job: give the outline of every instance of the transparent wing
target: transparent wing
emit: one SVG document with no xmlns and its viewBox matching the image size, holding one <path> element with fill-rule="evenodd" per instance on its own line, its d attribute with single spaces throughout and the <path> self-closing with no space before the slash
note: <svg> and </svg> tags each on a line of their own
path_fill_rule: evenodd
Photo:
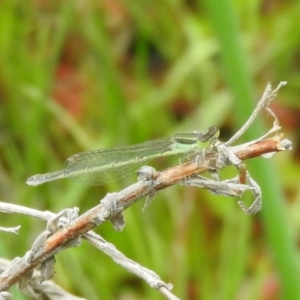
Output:
<svg viewBox="0 0 300 300">
<path fill-rule="evenodd" d="M 170 147 L 171 142 L 170 139 L 160 139 L 158 140 L 154 140 L 144 143 L 126 147 L 107 150 L 98 150 L 83 152 L 74 155 L 67 159 L 63 171 L 64 176 L 76 181 L 89 185 L 102 185 L 108 182 L 116 180 L 126 176 L 129 173 L 137 170 L 139 166 L 155 157 L 169 155 L 173 153 Z"/>
</svg>

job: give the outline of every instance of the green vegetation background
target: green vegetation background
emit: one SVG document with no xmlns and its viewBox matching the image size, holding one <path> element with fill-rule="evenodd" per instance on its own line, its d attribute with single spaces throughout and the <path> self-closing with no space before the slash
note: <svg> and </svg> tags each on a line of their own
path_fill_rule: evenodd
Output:
<svg viewBox="0 0 300 300">
<path fill-rule="evenodd" d="M 294 152 L 276 154 L 270 159 L 257 158 L 248 162 L 249 171 L 263 189 L 263 209 L 255 216 L 244 215 L 238 206 L 236 199 L 213 196 L 203 190 L 175 186 L 161 192 L 146 211 L 142 211 L 143 201 L 125 211 L 127 225 L 122 233 L 115 232 L 109 223 L 95 230 L 130 258 L 156 272 L 166 282 L 174 284 L 173 292 L 182 299 L 300 299 L 299 240 L 300 218 L 299 163 L 298 165 L 300 66 L 300 1 L 182 1 L 159 0 L 145 1 L 21 1 L 1 0 L 0 8 L 0 200 L 42 210 L 57 212 L 64 208 L 76 206 L 83 212 L 94 206 L 108 192 L 118 191 L 136 180 L 134 174 L 123 180 L 99 187 L 88 187 L 66 180 L 52 182 L 36 188 L 25 185 L 26 178 L 32 175 L 60 169 L 68 156 L 81 151 L 132 144 L 185 131 L 202 130 L 211 125 L 219 126 L 222 132 L 221 139 L 226 140 L 246 121 L 269 80 L 274 86 L 286 79 L 289 84 L 281 90 L 272 107 L 277 114 L 285 134 L 294 144 Z M 139 279 L 123 270 L 104 255 L 84 241 L 80 247 L 70 249 L 58 255 L 54 280 L 71 293 L 90 299 L 162 299 L 161 295 Z M 0 232 L 0 256 L 9 259 L 24 255 L 38 234 L 46 228 L 44 222 L 24 216 L 1 214 L 0 226 L 22 225 L 19 236 Z M 242 141 L 259 137 L 271 124 L 272 120 L 263 114 Z M 178 158 L 165 158 L 151 163 L 158 171 L 178 163 Z M 234 175 L 234 170 L 226 171 L 221 176 L 229 177 Z M 26 299 L 14 288 L 15 299 Z"/>
</svg>

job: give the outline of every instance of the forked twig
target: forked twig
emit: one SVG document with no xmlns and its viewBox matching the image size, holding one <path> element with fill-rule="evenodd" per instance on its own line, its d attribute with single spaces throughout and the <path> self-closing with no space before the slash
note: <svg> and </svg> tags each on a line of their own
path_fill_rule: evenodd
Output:
<svg viewBox="0 0 300 300">
<path fill-rule="evenodd" d="M 276 97 L 277 93 L 281 87 L 285 86 L 288 83 L 285 81 L 281 81 L 278 85 L 273 91 L 270 83 L 268 83 L 262 97 L 258 103 L 257 104 L 251 115 L 242 127 L 238 131 L 238 132 L 225 143 L 226 147 L 231 145 L 241 137 L 249 128 L 252 124 L 256 118 L 261 109 L 266 108 L 264 109 L 268 109 L 268 107 L 271 101 Z M 269 110 L 268 110 L 275 118 L 277 120 L 274 114 Z"/>
</svg>

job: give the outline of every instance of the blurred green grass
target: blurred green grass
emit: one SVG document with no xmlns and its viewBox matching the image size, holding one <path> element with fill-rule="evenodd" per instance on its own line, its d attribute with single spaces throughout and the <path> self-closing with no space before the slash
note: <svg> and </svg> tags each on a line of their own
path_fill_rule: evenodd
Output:
<svg viewBox="0 0 300 300">
<path fill-rule="evenodd" d="M 297 28 L 300 5 L 296 2 L 272 3 L 265 1 L 221 2 L 210 1 L 194 2 L 182 1 L 120 2 L 116 1 L 95 3 L 70 1 L 58 2 L 21 2 L 4 0 L 0 5 L 0 154 L 0 182 L 1 200 L 44 210 L 58 211 L 66 207 L 79 206 L 82 213 L 96 204 L 106 192 L 117 191 L 135 181 L 134 175 L 103 187 L 87 188 L 76 183 L 62 180 L 34 188 L 24 185 L 29 175 L 60 169 L 67 157 L 79 151 L 125 145 L 168 136 L 181 131 L 202 130 L 211 125 L 219 126 L 225 140 L 247 119 L 269 80 L 275 84 L 284 79 L 290 83 L 279 92 L 276 111 L 288 136 L 298 138 L 297 124 L 299 104 L 296 100 L 299 89 L 297 56 L 299 43 Z M 130 258 L 158 273 L 164 281 L 174 283 L 174 293 L 183 299 L 300 299 L 299 284 L 299 251 L 296 243 L 299 236 L 299 186 L 296 142 L 294 154 L 281 152 L 269 160 L 257 159 L 248 163 L 251 173 L 262 187 L 264 204 L 262 212 L 255 216 L 244 215 L 237 206 L 235 199 L 213 196 L 202 190 L 173 187 L 160 193 L 146 211 L 141 211 L 143 203 L 139 203 L 125 212 L 127 225 L 123 232 L 117 234 L 109 223 L 96 230 Z M 138 279 L 124 271 L 103 255 L 84 242 L 81 247 L 58 254 L 55 280 L 70 292 L 89 299 L 163 299 L 160 295 Z M 11 258 L 23 255 L 46 225 L 41 222 L 22 216 L 1 214 L 1 226 L 23 225 L 19 235 L 7 238 L 5 232 L 0 242 L 0 257 Z M 159 170 L 177 164 L 178 157 L 150 162 Z M 263 131 L 262 119 L 258 119 L 246 138 L 258 137 Z"/>
</svg>

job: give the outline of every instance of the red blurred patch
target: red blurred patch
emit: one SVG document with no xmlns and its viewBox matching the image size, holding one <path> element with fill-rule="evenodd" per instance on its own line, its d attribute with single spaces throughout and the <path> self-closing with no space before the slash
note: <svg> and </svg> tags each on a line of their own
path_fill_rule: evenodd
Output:
<svg viewBox="0 0 300 300">
<path fill-rule="evenodd" d="M 274 300 L 279 299 L 280 291 L 280 287 L 278 278 L 274 275 L 271 275 L 266 281 L 263 287 L 262 295 L 263 295 L 262 299 L 267 300 Z"/>
<path fill-rule="evenodd" d="M 292 129 L 296 129 L 299 127 L 300 123 L 300 111 L 281 105 L 277 102 L 273 101 L 270 105 L 270 107 L 277 117 L 280 123 L 283 127 L 286 127 Z"/>
<path fill-rule="evenodd" d="M 62 105 L 73 117 L 77 118 L 81 115 L 82 111 L 82 103 L 83 85 L 82 81 L 79 76 L 75 67 L 67 63 L 62 62 L 57 68 L 56 73 L 56 80 L 52 94 L 56 101 Z"/>
</svg>

